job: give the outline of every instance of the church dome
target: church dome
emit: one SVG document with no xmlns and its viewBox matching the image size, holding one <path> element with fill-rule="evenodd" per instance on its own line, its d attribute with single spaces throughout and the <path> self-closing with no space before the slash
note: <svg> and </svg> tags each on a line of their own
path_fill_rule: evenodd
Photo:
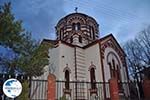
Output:
<svg viewBox="0 0 150 100">
<path fill-rule="evenodd" d="M 97 39 L 98 37 L 99 39 L 99 26 L 95 19 L 85 14 L 76 12 L 77 13 L 72 13 L 64 17 L 59 20 L 56 26 L 56 31 L 57 39 L 59 40 L 63 40 L 71 43 L 72 42 L 71 37 L 72 39 L 73 35 L 78 34 L 78 36 L 82 37 L 82 40 L 87 43 L 84 44 L 90 43 L 88 42 L 93 41 Z"/>
</svg>

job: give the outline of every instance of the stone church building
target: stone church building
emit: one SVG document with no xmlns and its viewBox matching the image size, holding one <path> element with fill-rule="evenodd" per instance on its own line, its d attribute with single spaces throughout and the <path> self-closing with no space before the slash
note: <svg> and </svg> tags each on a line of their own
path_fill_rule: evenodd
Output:
<svg viewBox="0 0 150 100">
<path fill-rule="evenodd" d="M 119 83 L 124 82 L 128 82 L 129 79 L 125 57 L 126 56 L 123 50 L 117 41 L 112 34 L 110 34 L 104 37 L 100 37 L 100 32 L 99 25 L 94 18 L 91 17 L 85 14 L 76 12 L 77 13 L 72 13 L 66 16 L 59 20 L 55 28 L 56 28 L 56 33 L 57 39 L 55 40 L 51 40 L 45 39 L 41 42 L 46 43 L 48 43 L 53 44 L 53 48 L 49 50 L 49 56 L 50 56 L 49 60 L 50 62 L 49 66 L 45 67 L 46 72 L 45 72 L 43 76 L 40 77 L 43 79 L 47 79 L 48 73 L 49 73 L 49 69 L 52 69 L 57 81 L 57 83 L 61 83 L 61 81 L 63 85 L 57 85 L 57 89 L 56 91 L 57 97 L 58 99 L 65 95 L 65 97 L 69 99 L 70 100 L 75 100 L 73 99 L 80 100 L 103 100 L 108 98 L 109 100 L 110 96 L 109 86 L 108 84 L 110 79 L 114 78 L 118 80 L 118 85 L 119 93 L 125 97 L 129 97 L 129 90 L 128 85 L 119 84 Z M 91 98 L 96 98 L 96 95 L 98 99 L 93 99 Z"/>
</svg>

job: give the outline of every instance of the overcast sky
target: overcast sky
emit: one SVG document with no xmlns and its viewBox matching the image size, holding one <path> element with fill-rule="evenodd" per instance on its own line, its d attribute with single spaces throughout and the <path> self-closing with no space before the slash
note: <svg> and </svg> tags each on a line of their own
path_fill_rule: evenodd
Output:
<svg viewBox="0 0 150 100">
<path fill-rule="evenodd" d="M 102 37 L 110 33 L 112 33 L 117 39 L 120 43 L 122 43 L 130 39 L 134 38 L 137 33 L 143 29 L 150 25 L 150 0 L 0 0 L 0 4 L 2 4 L 7 1 L 11 1 L 12 3 L 13 12 L 15 15 L 17 19 L 19 19 L 23 20 L 23 24 L 26 30 L 31 31 L 33 36 L 33 38 L 42 40 L 44 38 L 51 39 L 55 39 L 55 26 L 59 20 L 61 18 L 67 15 L 67 14 L 74 13 L 74 8 L 78 6 L 78 12 L 87 14 L 88 15 L 95 18 L 99 25 L 100 31 L 100 36 Z"/>
</svg>

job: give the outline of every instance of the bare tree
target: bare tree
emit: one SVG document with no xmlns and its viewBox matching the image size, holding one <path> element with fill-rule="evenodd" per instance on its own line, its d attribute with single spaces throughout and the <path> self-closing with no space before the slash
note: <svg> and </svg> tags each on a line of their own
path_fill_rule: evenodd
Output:
<svg viewBox="0 0 150 100">
<path fill-rule="evenodd" d="M 124 48 L 125 51 L 127 56 L 127 64 L 129 69 L 130 77 L 133 79 L 137 82 L 141 98 L 142 96 L 143 98 L 143 93 L 142 86 L 140 82 L 142 80 L 142 76 L 141 71 L 142 71 L 148 67 L 150 66 L 150 26 L 148 26 L 148 27 L 140 32 L 139 33 L 135 38 L 135 39 L 128 41 L 125 43 Z"/>
<path fill-rule="evenodd" d="M 134 40 L 127 41 L 124 46 L 124 49 L 126 53 L 127 57 L 127 62 L 129 69 L 130 74 L 132 78 L 137 79 L 141 79 L 141 76 L 140 71 L 144 69 L 150 65 L 150 26 L 147 27 L 147 28 L 140 32 Z"/>
</svg>

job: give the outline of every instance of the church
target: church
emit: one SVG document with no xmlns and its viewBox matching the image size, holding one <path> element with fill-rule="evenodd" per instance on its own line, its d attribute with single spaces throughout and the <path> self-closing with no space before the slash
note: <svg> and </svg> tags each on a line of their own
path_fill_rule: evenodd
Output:
<svg viewBox="0 0 150 100">
<path fill-rule="evenodd" d="M 65 95 L 65 97 L 69 99 L 70 100 L 104 100 L 104 98 L 109 100 L 110 96 L 109 87 L 107 83 L 109 83 L 109 80 L 113 78 L 117 79 L 120 93 L 120 95 L 124 95 L 122 96 L 127 97 L 129 96 L 129 89 L 128 85 L 119 84 L 119 83 L 124 82 L 128 82 L 129 80 L 126 62 L 125 57 L 126 57 L 125 53 L 117 41 L 112 34 L 110 34 L 104 37 L 100 37 L 100 32 L 99 25 L 94 18 L 85 14 L 77 12 L 68 15 L 60 19 L 57 24 L 55 28 L 56 28 L 56 36 L 57 36 L 56 40 L 51 40 L 45 39 L 41 42 L 44 43 L 52 44 L 53 46 L 54 47 L 49 50 L 49 65 L 45 67 L 45 70 L 47 70 L 41 78 L 46 79 L 48 75 L 49 71 L 51 71 L 55 76 L 58 84 L 59 83 L 64 83 L 61 85 L 57 85 L 57 97 L 58 99 Z M 98 99 L 93 99 L 91 98 L 96 98 L 96 95 Z"/>
</svg>

